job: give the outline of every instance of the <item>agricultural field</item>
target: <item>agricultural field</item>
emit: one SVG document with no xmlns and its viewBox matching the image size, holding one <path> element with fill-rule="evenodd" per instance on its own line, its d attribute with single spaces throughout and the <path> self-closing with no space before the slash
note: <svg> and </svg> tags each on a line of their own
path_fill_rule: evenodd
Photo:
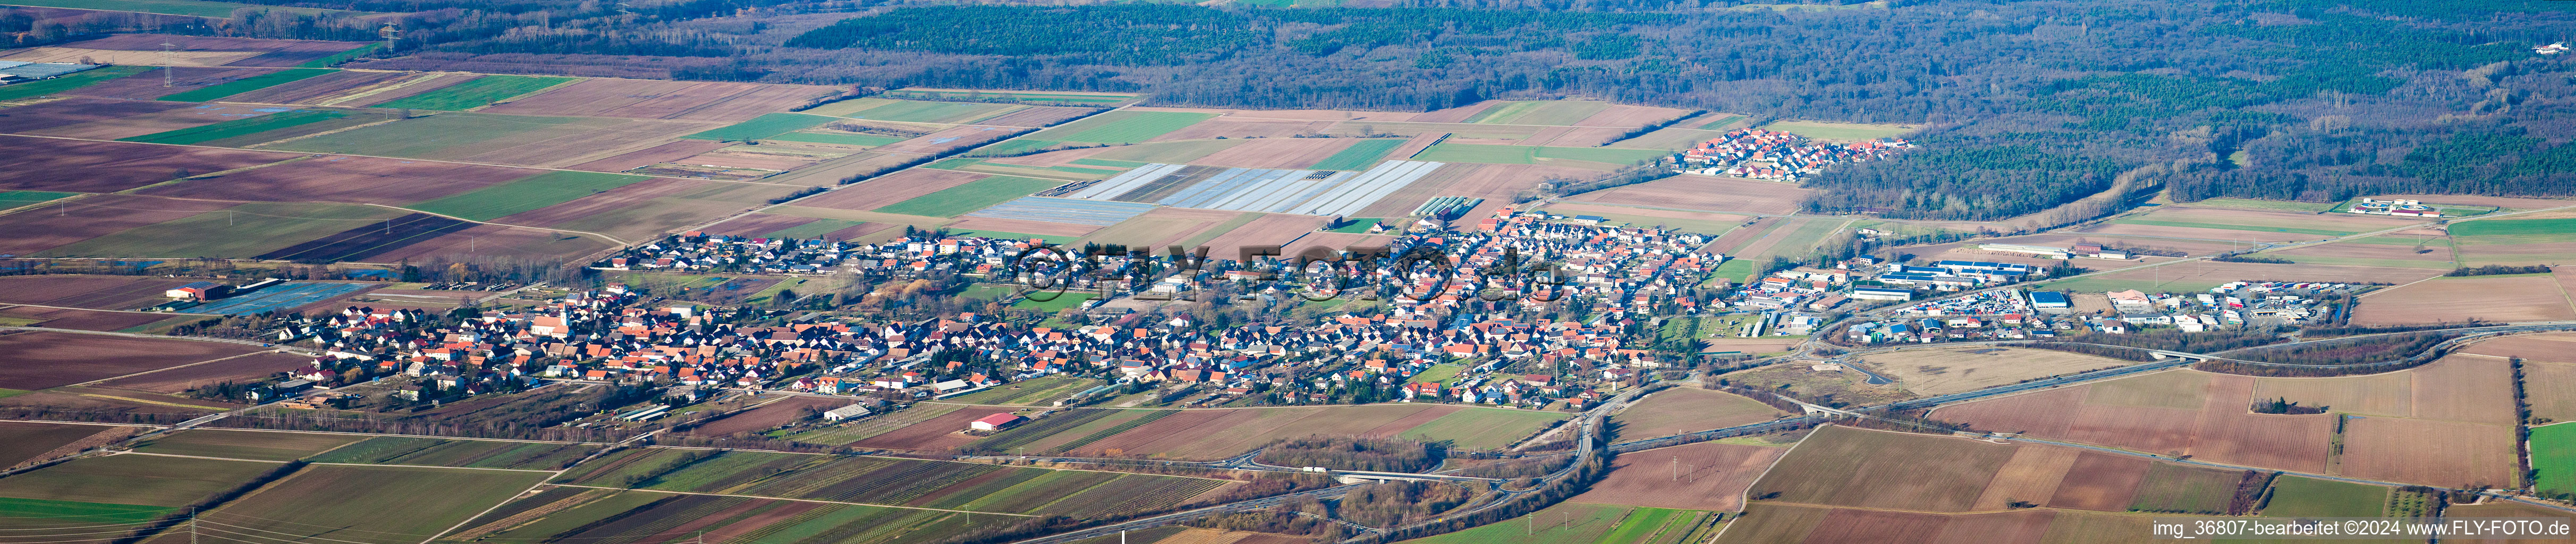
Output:
<svg viewBox="0 0 2576 544">
<path fill-rule="evenodd" d="M 868 439 L 891 432 L 917 426 L 923 423 L 963 409 L 962 405 L 925 403 L 895 413 L 874 416 L 850 423 L 820 428 L 791 435 L 786 438 L 794 441 L 830 445 L 844 445 Z"/>
<path fill-rule="evenodd" d="M 2474 319 L 2499 322 L 2528 322 L 2576 320 L 2576 304 L 2567 290 L 2569 279 L 2576 279 L 2576 269 L 2553 274 L 2536 274 L 2441 277 L 2363 294 L 2350 322 L 2358 326 L 2376 326 L 2462 322 Z"/>
<path fill-rule="evenodd" d="M 2420 220 L 2391 217 L 2350 214 L 2321 214 L 2266 211 L 2192 208 L 2188 206 L 2157 207 L 2148 212 L 2125 215 L 2082 231 L 2088 233 L 2139 235 L 2214 240 L 2234 240 L 2272 242 L 2312 240 L 2397 228 L 2424 223 Z"/>
<path fill-rule="evenodd" d="M 1059 376 L 1047 376 L 1010 384 L 948 399 L 947 402 L 988 405 L 1044 405 L 1090 388 L 1107 384 L 1105 380 Z"/>
<path fill-rule="evenodd" d="M 2437 269 L 2446 271 L 2460 266 L 2454 259 L 2454 244 L 2449 238 L 2409 234 L 2391 234 L 2350 240 L 2318 246 L 2262 253 L 2266 257 L 2283 258 L 2305 264 L 2402 267 Z"/>
<path fill-rule="evenodd" d="M 287 461 L 302 458 L 360 441 L 366 437 L 355 435 L 301 433 L 212 429 L 196 429 L 154 439 L 135 450 L 147 453 L 271 461 Z"/>
<path fill-rule="evenodd" d="M 1063 105 L 1078 105 L 1107 106 L 1135 98 L 1135 94 L 1097 92 L 988 90 L 962 89 L 906 88 L 886 91 L 884 96 L 945 99 L 1015 101 L 1023 102 L 1056 103 Z"/>
<path fill-rule="evenodd" d="M 1791 450 L 1750 489 L 1754 497 L 1773 497 L 1785 502 L 1928 511 L 1970 512 L 1981 494 L 2023 447 L 1988 443 L 1958 438 L 1867 430 L 1832 426 L 1819 429 Z"/>
<path fill-rule="evenodd" d="M 165 290 L 188 282 L 160 278 L 128 276 L 72 275 L 0 276 L 0 303 L 33 304 L 82 308 L 121 309 L 152 304 L 165 300 L 161 295 Z"/>
<path fill-rule="evenodd" d="M 1020 138 L 1024 142 L 1021 147 L 1038 148 L 1059 143 L 1109 144 L 1128 144 L 1145 142 L 1211 118 L 1217 114 L 1185 112 L 1141 111 L 1128 110 L 1105 113 L 1049 128 Z"/>
<path fill-rule="evenodd" d="M 953 217 L 1020 198 L 1062 184 L 1058 181 L 1009 176 L 989 176 L 877 208 L 873 211 L 882 213 L 932 217 Z"/>
<path fill-rule="evenodd" d="M 412 204 L 410 208 L 426 212 L 478 221 L 487 221 L 539 209 L 651 179 L 643 176 L 565 171 L 553 171 L 443 198 Z"/>
<path fill-rule="evenodd" d="M 312 357 L 280 352 L 265 352 L 224 360 L 219 363 L 185 366 L 123 377 L 100 382 L 94 387 L 171 395 L 181 394 L 190 389 L 229 381 L 238 383 L 270 378 L 278 373 L 310 368 Z M 147 313 L 126 313 L 90 312 L 95 315 L 72 318 L 84 320 L 70 323 L 49 320 L 45 326 L 59 328 L 78 328 L 98 330 L 117 330 L 148 324 L 168 317 Z M 103 316 L 114 316 L 113 321 Z"/>
<path fill-rule="evenodd" d="M 198 530 L 230 535 L 252 536 L 277 533 L 295 534 L 306 537 L 381 542 L 389 535 L 417 536 L 426 540 L 517 495 L 544 480 L 548 473 L 536 472 L 314 464 L 303 467 L 294 474 L 199 516 Z"/>
<path fill-rule="evenodd" d="M 2533 486 L 2539 490 L 2562 493 L 2576 492 L 2576 426 L 2563 423 L 2530 428 L 2529 445 L 2532 465 L 2537 471 Z"/>
<path fill-rule="evenodd" d="M 116 428 L 111 426 L 22 422 L 0 422 L 0 468 L 15 467 L 23 463 L 48 459 L 54 456 L 39 457 L 55 450 Z"/>
<path fill-rule="evenodd" d="M 685 135 L 715 127 L 714 123 L 695 121 L 639 120 L 606 118 L 518 116 L 455 112 L 417 117 L 261 145 L 262 149 L 398 157 L 475 163 L 549 167 L 578 165 L 660 145 Z"/>
<path fill-rule="evenodd" d="M 967 529 L 966 513 L 748 498 L 674 494 L 643 491 L 611 491 L 556 487 L 509 504 L 470 523 L 457 534 L 485 538 L 591 542 L 598 538 L 623 542 L 686 542 L 696 538 L 755 539 L 764 542 L 803 544 L 871 544 L 941 538 Z"/>
<path fill-rule="evenodd" d="M 1313 436 L 1367 436 L 1452 441 L 1457 449 L 1491 449 L 1504 447 L 1568 416 L 1563 413 L 1420 404 L 1387 404 L 1383 405 L 1182 410 L 1118 410 L 1151 413 L 1132 417 L 1122 414 L 1101 416 L 1110 423 L 1086 422 L 1043 436 L 1024 436 L 1025 445 L 1082 456 L 1128 456 L 1190 460 L 1227 458 L 1275 440 Z M 858 442 L 858 446 L 926 450 L 962 447 L 973 440 L 954 433 L 965 428 L 967 422 L 1002 410 L 991 408 L 965 408 L 926 419 Z M 926 404 L 922 407 L 954 405 Z"/>
<path fill-rule="evenodd" d="M 259 348 L 236 344 L 38 331 L 0 335 L 0 389 L 39 390 L 253 353 Z"/>
<path fill-rule="evenodd" d="M 402 211 L 370 206 L 321 203 L 251 202 L 190 216 L 124 230 L 43 251 L 39 255 L 57 257 L 257 258 L 284 247 L 403 216 Z"/>
<path fill-rule="evenodd" d="M 539 76 L 485 75 L 462 82 L 446 85 L 435 90 L 368 105 L 379 108 L 463 111 L 489 106 L 498 102 L 570 82 L 576 78 Z"/>
<path fill-rule="evenodd" d="M 322 110 L 294 110 L 261 116 L 118 139 L 120 141 L 182 145 L 198 144 L 332 120 L 349 116 L 343 112 Z"/>
<path fill-rule="evenodd" d="M 1611 430 L 1623 441 L 1714 429 L 1759 422 L 1781 417 L 1785 414 L 1768 405 L 1725 392 L 1681 386 L 1652 393 L 1612 416 L 1609 421 Z"/>
<path fill-rule="evenodd" d="M 2260 513 L 2268 517 L 2364 517 L 2382 515 L 2390 488 L 2370 485 L 2285 475 L 2275 480 L 2271 498 Z"/>
<path fill-rule="evenodd" d="M 683 138 L 726 141 L 738 141 L 764 139 L 825 124 L 834 120 L 829 117 L 796 113 L 770 113 L 739 123 L 687 135 Z"/>
<path fill-rule="evenodd" d="M 1724 544 L 1747 544 L 1793 542 L 1930 542 L 1962 544 L 1996 542 L 2035 544 L 2044 543 L 2156 542 L 2148 534 L 2152 515 L 2040 509 L 1970 514 L 1938 514 L 1808 506 L 1757 502 L 1741 517 L 1730 521 L 1724 532 L 1713 542 Z"/>
<path fill-rule="evenodd" d="M 1589 490 L 1568 500 L 1578 502 L 1740 512 L 1743 508 L 1746 491 L 1788 449 L 1776 447 L 1711 443 L 1700 443 L 1624 454 L 1613 461 L 1609 475 L 1590 486 Z"/>
<path fill-rule="evenodd" d="M 2440 486 L 2507 481 L 2513 456 L 2509 426 L 2514 411 L 2505 399 L 2473 392 L 2510 387 L 2503 361 L 2457 355 L 2421 367 L 2379 376 L 2331 378 L 2264 378 L 2172 371 L 1972 402 L 1935 410 L 1931 417 L 1969 424 L 1977 429 L 2104 445 L 2166 455 L 2188 455 L 2212 461 L 2313 472 L 2327 471 L 2331 437 L 2340 426 L 2344 446 L 2337 462 L 2343 475 Z M 2250 414 L 2245 407 L 2268 398 L 2282 398 L 2338 413 L 2307 415 Z M 2416 445 L 2422 436 L 2439 436 L 2453 446 L 2433 455 Z M 2341 413 L 2369 414 L 2337 423 Z"/>
<path fill-rule="evenodd" d="M 167 507 L 184 506 L 238 487 L 281 465 L 273 462 L 204 459 L 147 455 L 116 455 L 76 459 L 0 479 L 0 498 Z"/>
<path fill-rule="evenodd" d="M 0 100 L 14 100 L 68 91 L 109 80 L 140 74 L 153 69 L 145 66 L 110 66 L 45 80 L 13 84 L 0 89 Z M 3 55 L 0 60 L 7 60 Z"/>
<path fill-rule="evenodd" d="M 675 449 L 631 450 L 593 461 L 607 468 L 566 474 L 566 484 L 804 499 L 895 506 L 907 506 L 1011 514 L 1095 517 L 1178 503 L 1222 485 L 1225 480 L 1108 472 L 1050 469 L 908 459 L 752 452 L 728 452 L 681 465 L 684 453 Z"/>
<path fill-rule="evenodd" d="M 556 470 L 595 451 L 597 446 L 571 443 L 447 439 L 385 436 L 369 438 L 309 458 L 313 462 L 518 469 L 527 470 Z"/>
<path fill-rule="evenodd" d="M 1574 502 L 1560 503 L 1530 514 L 1465 530 L 1401 542 L 1408 544 L 1542 544 L 1568 543 L 1639 544 L 1694 543 L 1706 540 L 1715 531 L 1707 522 L 1711 521 L 1708 512 Z"/>
<path fill-rule="evenodd" d="M 230 81 L 225 83 L 203 87 L 162 96 L 157 98 L 164 101 L 199 102 L 215 101 L 222 98 L 301 80 L 330 74 L 338 71 L 327 69 L 296 68 L 275 71 Z"/>
<path fill-rule="evenodd" d="M 11 170 L 20 174 L 0 181 L 0 190 L 21 190 L 106 193 L 126 190 L 197 174 L 211 173 L 277 162 L 293 158 L 291 154 L 256 151 L 192 147 L 182 148 L 123 142 L 88 141 L 17 136 L 0 136 L 0 147 L 19 152 Z"/>
<path fill-rule="evenodd" d="M 1922 127 L 1890 124 L 1872 124 L 1807 121 L 1779 121 L 1763 125 L 1761 129 L 1791 133 L 1821 140 L 1838 141 L 1860 141 L 1891 137 L 1901 137 Z"/>
<path fill-rule="evenodd" d="M 836 91 L 826 86 L 688 81 L 667 81 L 601 78 L 548 88 L 545 92 L 494 105 L 478 111 L 506 114 L 709 121 L 743 121 L 792 108 Z"/>
<path fill-rule="evenodd" d="M 1785 214 L 1793 212 L 1812 191 L 1787 183 L 1723 177 L 1692 175 L 1677 175 L 1662 179 L 1575 195 L 1569 200 L 1625 205 L 1725 212 L 1740 212 L 1766 214 Z"/>
<path fill-rule="evenodd" d="M 1867 368 L 1897 381 L 1898 386 L 1917 395 L 1935 396 L 2015 383 L 2034 378 L 2128 365 L 2127 361 L 2053 350 L 2000 348 L 1933 348 L 1905 350 L 1866 356 L 1857 361 Z"/>
<path fill-rule="evenodd" d="M 1449 441 L 1453 448 L 1464 450 L 1499 450 L 1513 445 L 1555 423 L 1567 418 L 1569 414 L 1526 410 L 1466 409 L 1444 415 L 1403 432 L 1400 436 L 1404 438 L 1429 441 Z"/>
</svg>

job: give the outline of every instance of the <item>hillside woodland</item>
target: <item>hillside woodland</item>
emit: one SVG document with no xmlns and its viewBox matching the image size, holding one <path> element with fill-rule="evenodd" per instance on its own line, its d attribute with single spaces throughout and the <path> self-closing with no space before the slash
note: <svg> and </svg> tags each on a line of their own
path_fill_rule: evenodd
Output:
<svg viewBox="0 0 2576 544">
<path fill-rule="evenodd" d="M 20 44 L 120 29 L 265 37 L 365 40 L 389 19 L 406 29 L 397 47 L 357 66 L 831 84 L 1132 91 L 1153 105 L 1431 110 L 1498 98 L 1592 98 L 1792 119 L 1924 124 L 1921 150 L 1897 160 L 1843 167 L 1806 182 L 1824 191 L 1807 206 L 1818 212 L 1875 211 L 1890 217 L 1985 220 L 2031 213 L 2111 189 L 2122 178 L 2139 195 L 2161 188 L 2176 200 L 2230 197 L 2334 201 L 2365 193 L 2576 194 L 2574 54 L 2539 55 L 2532 48 L 2576 37 L 2576 3 L 2535 0 L 2361 0 L 2026 2 L 1911 0 L 1845 4 L 1751 5 L 1685 0 L 1353 0 L 1336 7 L 1287 7 L 1247 1 L 1215 6 L 1139 3 L 1038 6 L 875 1 L 679 0 L 614 3 L 561 0 L 250 0 L 255 3 L 397 14 L 303 15 L 245 10 L 232 19 L 175 21 L 167 17 L 37 19 L 34 12 L 0 12 L 0 31 L 21 31 Z"/>
</svg>

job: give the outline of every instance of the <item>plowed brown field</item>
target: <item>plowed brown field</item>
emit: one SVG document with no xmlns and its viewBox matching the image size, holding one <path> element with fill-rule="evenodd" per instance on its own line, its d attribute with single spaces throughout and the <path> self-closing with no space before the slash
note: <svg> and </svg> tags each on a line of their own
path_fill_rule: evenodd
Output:
<svg viewBox="0 0 2576 544">
<path fill-rule="evenodd" d="M 219 176 L 154 187 L 141 193 L 168 197 L 291 202 L 340 202 L 403 205 L 425 201 L 543 173 L 534 169 L 354 156 L 322 156 Z"/>
<path fill-rule="evenodd" d="M 0 149 L 10 149 L 15 157 L 9 166 L 11 175 L 0 177 L 0 190 L 24 190 L 110 193 L 183 177 L 293 159 L 294 154 L 239 150 L 0 135 Z"/>
<path fill-rule="evenodd" d="M 1735 511 L 1742 509 L 1746 491 L 1776 459 L 1786 452 L 1786 448 L 1730 444 L 1700 443 L 1624 454 L 1612 462 L 1612 471 L 1583 494 L 1567 500 L 1580 502 L 1631 505 L 1681 509 Z"/>
<path fill-rule="evenodd" d="M 27 390 L 44 389 L 255 352 L 258 348 L 233 344 L 140 338 L 41 331 L 0 335 L 0 388 Z"/>
</svg>

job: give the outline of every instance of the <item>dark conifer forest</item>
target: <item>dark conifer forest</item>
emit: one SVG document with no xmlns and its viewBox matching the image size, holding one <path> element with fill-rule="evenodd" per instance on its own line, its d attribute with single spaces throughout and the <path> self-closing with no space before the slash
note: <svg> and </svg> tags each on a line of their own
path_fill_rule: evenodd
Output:
<svg viewBox="0 0 2576 544">
<path fill-rule="evenodd" d="M 1125 91 L 1146 93 L 1152 105 L 1421 111 L 1496 99 L 1589 98 L 1787 119 L 1920 124 L 1919 150 L 1896 160 L 1841 167 L 1806 182 L 1824 192 L 1807 206 L 1817 212 L 1873 211 L 1900 218 L 1985 220 L 2031 213 L 2119 187 L 2185 201 L 2221 197 L 2330 201 L 2381 193 L 2576 194 L 2575 54 L 2540 55 L 2532 48 L 2576 37 L 2576 3 L 2538 0 L 2012 1 L 1903 0 L 1775 5 L 1683 0 L 1349 0 L 1327 8 L 1241 0 L 1228 4 L 1101 3 L 1065 5 L 874 1 L 676 0 L 617 3 L 559 0 L 249 0 L 255 3 L 396 13 L 386 17 L 257 13 L 228 20 L 44 20 L 0 12 L 0 30 L 21 30 L 21 44 L 120 29 L 287 38 L 368 40 L 385 19 L 407 29 L 399 47 L 359 66 L 857 85 Z"/>
</svg>

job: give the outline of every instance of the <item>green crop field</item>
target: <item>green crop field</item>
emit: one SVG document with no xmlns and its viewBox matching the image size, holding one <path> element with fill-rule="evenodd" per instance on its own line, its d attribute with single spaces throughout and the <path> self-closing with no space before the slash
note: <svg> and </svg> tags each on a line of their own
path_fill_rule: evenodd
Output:
<svg viewBox="0 0 2576 544">
<path fill-rule="evenodd" d="M 0 530 L 15 533 L 71 526 L 124 524 L 148 521 L 173 511 L 172 507 L 32 499 L 0 498 Z M 58 528 L 48 532 L 62 533 Z"/>
<path fill-rule="evenodd" d="M 1453 364 L 1436 364 L 1408 378 L 1407 383 L 1439 382 L 1444 383 L 1457 376 L 1463 369 L 1463 365 Z"/>
<path fill-rule="evenodd" d="M 187 505 L 241 485 L 277 467 L 280 463 L 134 455 L 119 455 L 77 459 L 0 479 L 0 498 L 31 499 L 172 507 Z"/>
<path fill-rule="evenodd" d="M 412 204 L 410 209 L 478 221 L 485 221 L 541 208 L 650 179 L 643 176 L 591 172 L 554 171 L 435 200 Z"/>
<path fill-rule="evenodd" d="M 47 202 L 79 195 L 79 193 L 38 191 L 0 191 L 0 209 L 42 202 Z"/>
<path fill-rule="evenodd" d="M 457 111 L 486 106 L 496 102 L 580 79 L 567 77 L 498 75 L 486 75 L 468 81 L 436 90 L 375 105 L 379 108 L 400 108 Z"/>
<path fill-rule="evenodd" d="M 397 216 L 403 212 L 380 207 L 348 204 L 279 202 L 252 202 L 176 220 L 138 227 L 46 250 L 43 255 L 70 257 L 250 258 L 270 251 Z"/>
<path fill-rule="evenodd" d="M 2274 482 L 2273 495 L 2260 513 L 2267 517 L 2364 517 L 2381 515 L 2387 502 L 2390 489 L 2378 486 L 2284 475 Z"/>
<path fill-rule="evenodd" d="M 8 0 L 7 5 L 147 13 L 215 18 L 229 18 L 234 10 L 245 8 L 280 11 L 304 14 L 332 13 L 336 10 L 255 5 L 238 3 L 195 0 Z"/>
<path fill-rule="evenodd" d="M 313 110 L 296 110 L 256 117 L 240 119 L 199 126 L 119 139 L 119 141 L 186 145 L 314 123 L 346 117 L 346 113 L 335 111 Z"/>
<path fill-rule="evenodd" d="M 1613 541 L 1605 538 L 1630 511 L 1630 507 L 1568 502 L 1563 502 L 1530 514 L 1464 530 L 1403 542 L 1413 544 L 1629 544 L 1625 541 Z"/>
<path fill-rule="evenodd" d="M 820 125 L 833 121 L 832 117 L 794 113 L 766 113 L 752 119 L 736 124 L 691 134 L 682 138 L 693 139 L 731 141 L 764 139 Z"/>
<path fill-rule="evenodd" d="M 1098 296 L 1097 293 L 1069 291 L 1057 294 L 1042 291 L 1030 295 L 1037 298 L 1024 298 L 1013 304 L 1013 308 L 1033 310 L 1051 314 L 1069 308 L 1075 307 Z"/>
<path fill-rule="evenodd" d="M 604 120 L 571 117 L 515 116 L 463 113 L 444 113 L 300 139 L 261 148 L 276 150 L 385 156 L 430 158 L 449 148 L 472 145 L 530 132 L 556 129 L 563 125 L 587 126 L 582 123 L 600 123 Z"/>
<path fill-rule="evenodd" d="M 55 78 L 0 86 L 0 100 L 13 100 L 72 90 L 105 81 L 146 72 L 156 68 L 142 66 L 110 66 L 75 73 Z"/>
<path fill-rule="evenodd" d="M 816 143 L 861 146 L 880 146 L 900 142 L 905 138 L 865 134 L 834 134 L 794 132 L 769 136 L 764 139 L 793 142 Z"/>
<path fill-rule="evenodd" d="M 1047 376 L 1013 383 L 1007 385 L 949 399 L 952 402 L 975 404 L 1040 404 L 1052 402 L 1078 392 L 1107 383 L 1103 380 L 1062 376 Z"/>
<path fill-rule="evenodd" d="M 1382 160 L 1385 155 L 1405 143 L 1405 139 L 1367 139 L 1354 143 L 1350 146 L 1310 166 L 1311 169 L 1326 170 L 1364 170 L 1375 165 Z"/>
<path fill-rule="evenodd" d="M 1667 156 L 1672 153 L 1660 150 L 1583 147 L 1560 147 L 1548 146 L 1537 148 L 1536 156 L 1540 158 L 1577 160 L 1618 164 L 1630 164 Z"/>
<path fill-rule="evenodd" d="M 2261 232 L 2277 232 L 2326 236 L 2339 236 L 2353 234 L 2357 231 L 2242 225 L 2196 222 L 2141 219 L 2122 219 L 2109 222 L 2113 224 L 2127 224 L 2157 226 L 2166 226 Z"/>
<path fill-rule="evenodd" d="M 203 102 L 286 83 L 333 73 L 339 70 L 310 68 L 291 68 L 274 72 L 240 79 L 187 91 L 161 96 L 157 100 L 172 101 Z"/>
<path fill-rule="evenodd" d="M 362 46 L 321 58 L 305 62 L 296 66 L 299 68 L 325 68 L 337 65 L 366 55 L 382 47 L 382 43 L 369 43 Z"/>
<path fill-rule="evenodd" d="M 2199 201 L 2176 203 L 2182 205 L 2197 207 L 2268 211 L 2318 212 L 2330 209 L 2339 204 L 2332 202 L 2304 202 L 2264 200 L 2233 198 L 2212 198 Z"/>
<path fill-rule="evenodd" d="M 1567 418 L 1568 414 L 1548 411 L 1471 408 L 1446 415 L 1400 433 L 1403 438 L 1428 441 L 1450 441 L 1455 450 L 1492 450 L 1504 448 L 1537 432 L 1551 423 Z"/>
<path fill-rule="evenodd" d="M 1501 164 L 1535 164 L 1537 146 L 1492 145 L 1442 143 L 1430 147 L 1412 156 L 1411 160 L 1426 161 Z"/>
<path fill-rule="evenodd" d="M 207 429 L 195 429 L 156 439 L 136 450 L 149 453 L 278 461 L 292 460 L 315 454 L 357 441 L 363 437 L 355 435 L 323 434 Z"/>
<path fill-rule="evenodd" d="M 2576 492 L 2576 423 L 2562 423 L 2531 428 L 2529 442 L 2531 453 L 2531 466 L 2538 469 L 2537 480 L 2534 484 L 2537 489 L 2562 493 Z"/>
<path fill-rule="evenodd" d="M 2137 491 L 2130 509 L 2151 512 L 2192 513 L 2220 514 L 2225 512 L 2243 475 L 2242 471 L 2225 471 L 2162 463 L 2151 465 L 2150 471 Z"/>
<path fill-rule="evenodd" d="M 1086 118 L 1031 134 L 1028 139 L 1090 143 L 1139 143 L 1217 116 L 1212 113 L 1141 111 L 1115 111 Z"/>
<path fill-rule="evenodd" d="M 223 530 L 244 534 L 293 534 L 307 541 L 328 542 L 366 538 L 365 542 L 382 542 L 385 534 L 427 535 L 440 533 L 531 488 L 550 474 L 541 472 L 347 465 L 307 465 L 296 474 L 204 514 L 204 521 L 220 523 Z"/>
<path fill-rule="evenodd" d="M 2485 220 L 2460 222 L 2449 226 L 2450 233 L 2455 236 L 2535 235 L 2555 235 L 2576 234 L 2576 218 L 2557 219 Z"/>
<path fill-rule="evenodd" d="M 934 217 L 954 217 L 1032 194 L 1065 183 L 1060 181 L 996 175 L 988 177 L 875 209 L 876 212 Z"/>
</svg>

